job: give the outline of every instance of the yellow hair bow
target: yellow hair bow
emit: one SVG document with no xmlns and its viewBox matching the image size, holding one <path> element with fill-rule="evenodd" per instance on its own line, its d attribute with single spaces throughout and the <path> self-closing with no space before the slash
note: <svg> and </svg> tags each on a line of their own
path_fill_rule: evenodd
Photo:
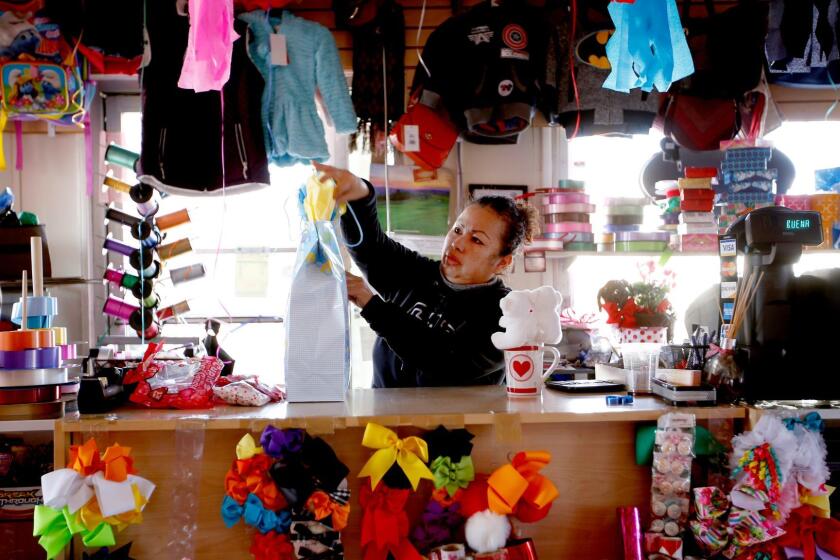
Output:
<svg viewBox="0 0 840 560">
<path fill-rule="evenodd" d="M 377 450 L 364 466 L 358 477 L 370 476 L 371 488 L 375 489 L 381 480 L 390 468 L 396 462 L 404 472 L 415 490 L 421 478 L 433 480 L 434 476 L 425 464 L 428 460 L 428 451 L 427 444 L 423 439 L 413 436 L 401 439 L 391 430 L 383 426 L 373 423 L 368 423 L 363 438 L 362 445 Z"/>
</svg>

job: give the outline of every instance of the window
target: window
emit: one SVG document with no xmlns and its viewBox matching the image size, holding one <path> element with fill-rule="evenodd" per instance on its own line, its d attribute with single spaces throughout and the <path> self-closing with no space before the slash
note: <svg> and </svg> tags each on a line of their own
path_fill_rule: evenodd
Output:
<svg viewBox="0 0 840 560">
<path fill-rule="evenodd" d="M 595 136 L 573 139 L 568 144 L 569 178 L 586 181 L 586 189 L 596 206 L 606 197 L 641 197 L 640 177 L 643 166 L 653 154 L 658 152 L 662 134 L 652 130 L 651 134 L 628 137 Z M 778 148 L 788 155 L 796 167 L 796 177 L 790 193 L 808 193 L 814 191 L 814 169 L 840 166 L 840 156 L 836 140 L 840 135 L 840 121 L 827 122 L 787 122 L 766 137 Z M 597 291 L 610 279 L 639 280 L 638 263 L 658 258 L 616 254 L 608 256 L 581 256 L 563 262 L 568 268 L 571 305 L 582 312 L 595 310 Z M 719 282 L 719 261 L 716 255 L 673 255 L 666 265 L 676 273 L 677 285 L 670 298 L 679 320 L 675 327 L 675 340 L 680 341 L 688 334 L 683 318 L 687 309 L 700 296 Z M 813 270 L 840 266 L 840 252 L 805 253 L 794 269 L 797 275 Z M 660 222 L 658 209 L 650 205 L 646 210 L 644 228 L 655 229 Z M 593 231 L 602 231 L 601 218 L 597 213 L 593 220 Z"/>
</svg>

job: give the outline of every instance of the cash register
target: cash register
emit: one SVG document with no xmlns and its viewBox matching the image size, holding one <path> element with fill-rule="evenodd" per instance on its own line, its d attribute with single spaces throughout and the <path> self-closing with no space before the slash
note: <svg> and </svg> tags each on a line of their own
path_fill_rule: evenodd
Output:
<svg viewBox="0 0 840 560">
<path fill-rule="evenodd" d="M 757 287 L 753 301 L 736 336 L 738 345 L 745 350 L 744 373 L 744 397 L 749 401 L 817 400 L 822 401 L 840 400 L 840 321 L 840 268 L 795 276 L 792 266 L 800 260 L 804 246 L 815 246 L 822 242 L 821 216 L 818 212 L 792 210 L 782 207 L 770 207 L 752 211 L 729 227 L 728 233 L 735 236 L 738 248 L 745 256 L 743 281 L 747 281 L 751 275 L 760 275 L 761 280 Z"/>
</svg>

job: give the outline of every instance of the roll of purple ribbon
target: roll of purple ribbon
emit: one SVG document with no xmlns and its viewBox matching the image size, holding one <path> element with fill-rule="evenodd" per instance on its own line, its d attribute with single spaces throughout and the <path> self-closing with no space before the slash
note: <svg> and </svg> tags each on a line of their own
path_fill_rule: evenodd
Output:
<svg viewBox="0 0 840 560">
<path fill-rule="evenodd" d="M 638 231 L 640 227 L 638 224 L 628 225 L 608 224 L 604 226 L 604 231 L 607 232 L 614 233 L 623 232 Z"/>
<path fill-rule="evenodd" d="M 59 347 L 49 347 L 51 348 L 32 349 L 17 351 L 0 351 L 0 369 L 32 369 L 55 368 L 59 366 Z"/>
</svg>

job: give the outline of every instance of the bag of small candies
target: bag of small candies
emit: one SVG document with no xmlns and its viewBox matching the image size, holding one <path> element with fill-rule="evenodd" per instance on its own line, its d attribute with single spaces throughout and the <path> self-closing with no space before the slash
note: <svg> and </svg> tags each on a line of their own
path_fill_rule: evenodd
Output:
<svg viewBox="0 0 840 560">
<path fill-rule="evenodd" d="M 696 423 L 694 414 L 676 413 L 668 413 L 658 419 L 653 457 L 651 516 L 650 531 L 672 537 L 679 535 L 685 528 L 689 513 L 690 500 L 691 472 Z"/>
</svg>

